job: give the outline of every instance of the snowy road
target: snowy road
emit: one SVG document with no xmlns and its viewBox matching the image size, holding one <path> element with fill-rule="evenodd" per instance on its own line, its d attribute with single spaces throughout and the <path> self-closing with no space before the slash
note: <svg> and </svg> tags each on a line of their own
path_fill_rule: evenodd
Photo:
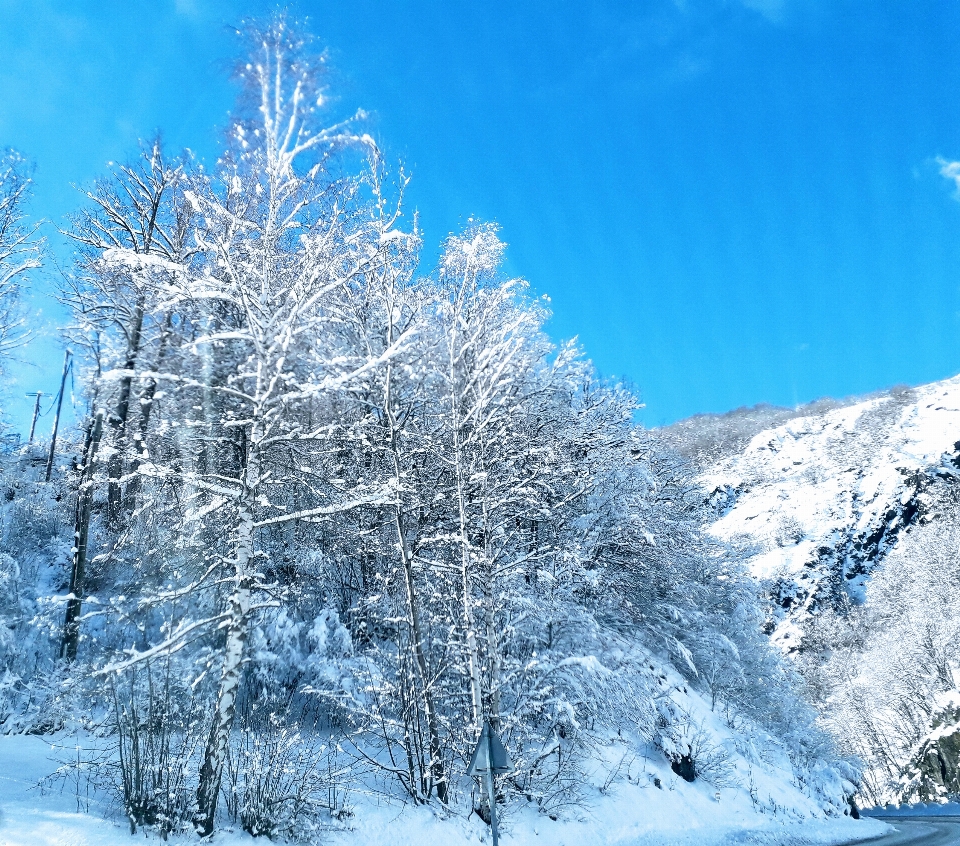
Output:
<svg viewBox="0 0 960 846">
<path fill-rule="evenodd" d="M 933 817 L 887 817 L 877 816 L 876 819 L 880 819 L 895 827 L 896 832 L 868 842 L 872 846 L 960 846 L 960 817 L 953 816 Z"/>
</svg>

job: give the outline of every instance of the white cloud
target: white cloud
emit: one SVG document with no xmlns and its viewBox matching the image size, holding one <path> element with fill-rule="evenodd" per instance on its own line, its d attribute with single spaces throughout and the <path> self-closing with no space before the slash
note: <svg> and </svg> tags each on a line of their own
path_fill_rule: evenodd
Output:
<svg viewBox="0 0 960 846">
<path fill-rule="evenodd" d="M 953 181 L 957 189 L 957 198 L 960 199 L 960 161 L 948 161 L 938 156 L 935 160 L 940 167 L 940 175 L 945 178 Z"/>
</svg>

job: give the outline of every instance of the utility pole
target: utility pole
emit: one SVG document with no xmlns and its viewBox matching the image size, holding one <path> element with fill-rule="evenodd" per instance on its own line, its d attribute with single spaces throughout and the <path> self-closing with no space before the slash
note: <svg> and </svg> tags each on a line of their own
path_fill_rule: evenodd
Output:
<svg viewBox="0 0 960 846">
<path fill-rule="evenodd" d="M 46 468 L 45 481 L 49 482 L 51 479 L 60 416 L 65 388 L 65 383 L 68 372 L 70 359 L 73 351 L 66 349 L 65 355 L 59 395 L 56 412 L 54 419 L 52 432 L 50 449 Z"/>
<path fill-rule="evenodd" d="M 36 423 L 38 418 L 40 403 L 41 398 L 43 394 L 42 392 L 35 392 L 33 393 L 27 393 L 26 396 L 35 396 L 36 398 L 28 441 L 28 443 L 32 443 L 34 436 Z"/>
</svg>

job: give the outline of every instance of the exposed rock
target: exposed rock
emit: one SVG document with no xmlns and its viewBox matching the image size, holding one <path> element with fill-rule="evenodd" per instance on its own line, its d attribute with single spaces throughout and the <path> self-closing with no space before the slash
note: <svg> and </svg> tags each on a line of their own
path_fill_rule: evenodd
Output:
<svg viewBox="0 0 960 846">
<path fill-rule="evenodd" d="M 900 798 L 903 803 L 926 802 L 942 803 L 960 798 L 960 694 L 934 718 L 931 731 L 920 744 L 904 777 Z"/>
<path fill-rule="evenodd" d="M 688 752 L 670 761 L 672 771 L 683 779 L 688 782 L 694 782 L 696 775 L 696 771 L 694 762 L 692 757 Z"/>
</svg>

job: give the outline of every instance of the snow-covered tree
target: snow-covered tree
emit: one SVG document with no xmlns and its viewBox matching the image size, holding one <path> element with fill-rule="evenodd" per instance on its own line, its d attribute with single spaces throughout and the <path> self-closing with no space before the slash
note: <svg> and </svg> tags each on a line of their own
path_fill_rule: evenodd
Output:
<svg viewBox="0 0 960 846">
<path fill-rule="evenodd" d="M 31 182 L 29 167 L 24 158 L 14 150 L 9 149 L 0 153 L 0 355 L 27 341 L 29 334 L 20 313 L 21 295 L 27 272 L 41 266 L 42 245 L 37 236 L 37 226 L 29 224 L 26 219 L 25 204 L 29 197 Z"/>
<path fill-rule="evenodd" d="M 91 390 L 95 405 L 108 407 L 108 503 L 110 523 L 117 524 L 120 519 L 124 466 L 136 461 L 149 422 L 155 383 L 137 377 L 162 361 L 175 315 L 159 306 L 159 290 L 171 268 L 189 263 L 193 247 L 188 242 L 191 211 L 184 197 L 185 161 L 168 161 L 159 139 L 144 147 L 135 163 L 115 167 L 109 178 L 100 179 L 86 194 L 89 203 L 75 218 L 69 233 L 78 248 L 76 272 L 64 279 L 60 296 L 71 311 L 75 322 L 71 330 L 75 342 L 87 349 L 94 366 Z"/>
<path fill-rule="evenodd" d="M 445 240 L 435 269 L 421 265 L 422 233 L 404 211 L 405 176 L 393 181 L 376 146 L 353 119 L 331 127 L 323 123 L 322 64 L 284 17 L 246 30 L 248 54 L 237 73 L 244 90 L 221 158 L 210 172 L 167 159 L 157 144 L 88 193 L 89 209 L 74 222 L 78 263 L 64 294 L 87 350 L 85 376 L 91 411 L 76 477 L 74 569 L 62 647 L 76 702 L 111 725 L 121 763 L 121 793 L 132 827 L 154 825 L 164 834 L 190 822 L 205 836 L 215 829 L 218 808 L 253 834 L 290 833 L 304 808 L 315 808 L 320 746 L 350 778 L 385 778 L 415 803 L 465 801 L 467 762 L 483 721 L 489 720 L 507 743 L 516 766 L 497 783 L 500 800 L 520 796 L 549 813 L 578 798 L 595 746 L 614 729 L 669 750 L 707 746 L 669 697 L 686 685 L 699 689 L 719 714 L 800 749 L 805 720 L 793 677 L 761 636 L 756 593 L 731 552 L 706 538 L 706 507 L 688 464 L 632 422 L 637 399 L 622 386 L 600 380 L 575 343 L 555 344 L 547 335 L 548 302 L 503 273 L 504 246 L 495 226 L 473 223 Z M 670 663 L 674 687 L 662 691 Z"/>
</svg>

